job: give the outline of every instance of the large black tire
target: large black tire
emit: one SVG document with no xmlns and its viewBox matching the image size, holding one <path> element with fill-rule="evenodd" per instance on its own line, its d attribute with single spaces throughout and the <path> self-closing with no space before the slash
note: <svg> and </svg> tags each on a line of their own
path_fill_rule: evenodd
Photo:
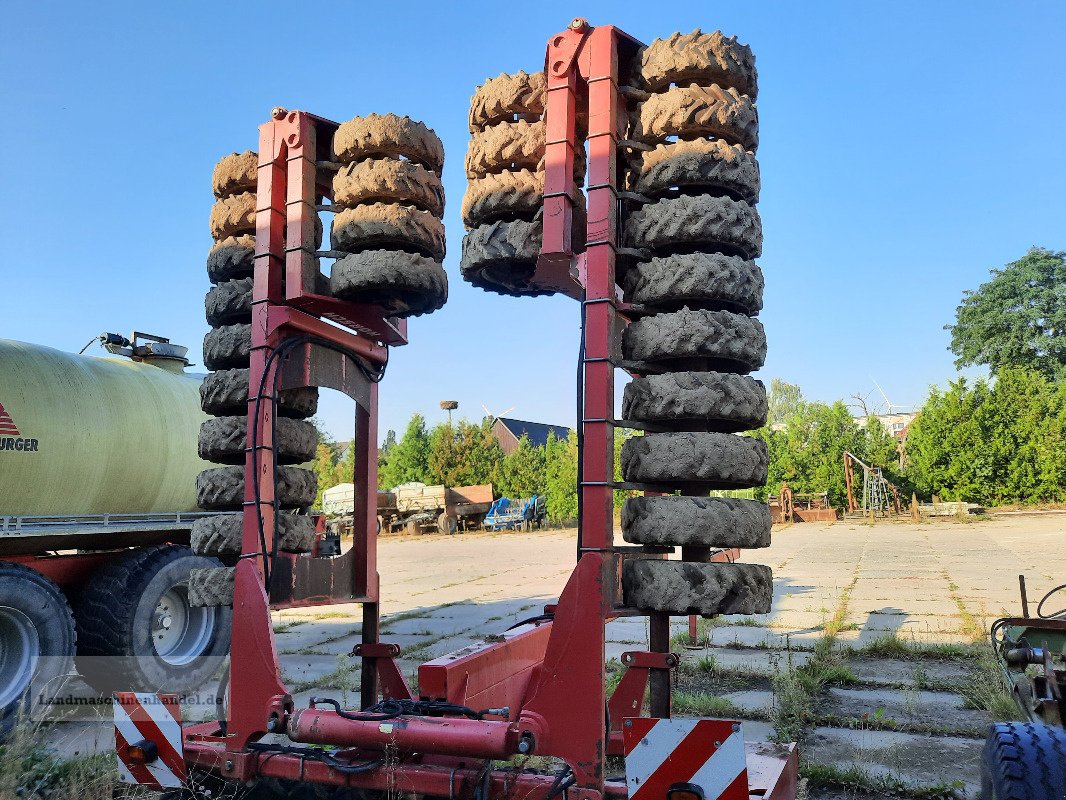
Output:
<svg viewBox="0 0 1066 800">
<path fill-rule="evenodd" d="M 753 206 L 730 198 L 707 195 L 685 196 L 666 199 L 647 205 L 630 215 L 625 224 L 625 240 L 628 246 L 662 252 L 686 252 L 699 251 L 720 252 L 727 255 L 738 255 L 750 260 L 761 256 L 763 239 L 761 219 Z"/>
<path fill-rule="evenodd" d="M 725 194 L 754 204 L 758 201 L 761 183 L 758 163 L 753 154 L 738 145 L 731 145 L 720 139 L 698 139 L 689 141 L 683 140 L 659 145 L 652 150 L 643 152 L 637 164 L 633 185 L 635 191 L 654 198 L 674 190 L 690 194 L 700 191 Z"/>
<path fill-rule="evenodd" d="M 211 235 L 217 241 L 233 236 L 237 236 L 245 234 L 254 234 L 255 230 L 256 200 L 256 194 L 252 192 L 245 192 L 240 194 L 224 197 L 218 200 L 212 208 L 209 223 Z"/>
<path fill-rule="evenodd" d="M 772 598 L 772 574 L 770 568 L 762 565 L 731 563 L 697 563 L 674 561 L 629 559 L 623 563 L 622 580 L 624 602 L 628 606 L 644 611 L 657 611 L 679 616 L 691 614 L 711 615 L 756 614 L 770 613 Z"/>
<path fill-rule="evenodd" d="M 986 800 L 1066 800 L 1066 732 L 1061 728 L 1038 723 L 1008 722 L 992 724 L 983 750 L 981 797 Z"/>
<path fill-rule="evenodd" d="M 42 704 L 42 699 L 61 695 L 64 677 L 72 672 L 76 637 L 74 622 L 66 597 L 53 582 L 36 571 L 22 565 L 0 562 L 0 737 L 8 733 L 21 715 L 47 711 L 47 703 Z"/>
<path fill-rule="evenodd" d="M 191 532 L 191 545 L 193 552 L 201 555 L 230 557 L 241 554 L 242 542 L 243 512 L 217 514 L 194 521 Z M 278 549 L 284 552 L 297 553 L 311 552 L 316 534 L 312 517 L 303 514 L 282 513 L 277 516 Z"/>
<path fill-rule="evenodd" d="M 211 329 L 205 337 L 203 345 L 203 363 L 209 370 L 235 369 L 244 368 L 249 364 L 251 345 L 251 324 L 234 324 Z"/>
<path fill-rule="evenodd" d="M 462 202 L 462 218 L 468 229 L 497 220 L 508 220 L 519 219 L 532 220 L 540 208 L 543 201 L 543 173 L 524 170 L 488 174 L 484 177 L 470 181 Z"/>
<path fill-rule="evenodd" d="M 518 220 L 507 222 L 499 221 L 477 227 L 464 236 L 461 264 L 461 273 L 464 279 L 477 287 L 502 294 L 518 296 L 552 295 L 552 291 L 539 288 L 531 282 L 540 252 L 542 233 L 541 223 L 539 217 L 533 221 Z"/>
<path fill-rule="evenodd" d="M 716 84 L 736 89 L 739 93 L 755 98 L 757 93 L 757 75 L 754 56 L 749 46 L 737 42 L 736 37 L 726 37 L 719 30 L 705 35 L 699 28 L 688 34 L 675 33 L 664 39 L 656 39 L 640 53 L 641 73 L 645 88 L 651 91 L 660 91 L 672 84 L 687 85 L 693 83 L 701 85 Z"/>
<path fill-rule="evenodd" d="M 212 187 L 214 195 L 218 198 L 246 192 L 255 192 L 257 188 L 258 154 L 249 150 L 241 153 L 233 153 L 224 157 L 215 165 L 212 178 Z"/>
<path fill-rule="evenodd" d="M 441 262 L 446 252 L 444 227 L 441 221 L 430 213 L 411 206 L 385 203 L 374 203 L 342 210 L 334 216 L 331 233 L 331 241 L 334 249 L 352 253 L 375 249 L 399 249 L 410 252 L 416 252 Z"/>
<path fill-rule="evenodd" d="M 469 129 L 472 134 L 482 130 L 487 126 L 503 122 L 513 122 L 523 115 L 543 115 L 546 84 L 544 71 L 540 71 L 530 74 L 520 71 L 516 73 L 502 73 L 497 77 L 487 79 L 484 84 L 477 87 L 471 99 L 469 115 Z"/>
<path fill-rule="evenodd" d="M 663 546 L 691 546 L 746 549 L 769 547 L 771 539 L 771 514 L 766 503 L 744 499 L 717 497 L 662 496 L 658 497 L 637 497 L 628 499 L 622 509 L 621 524 L 625 541 L 636 544 Z"/>
<path fill-rule="evenodd" d="M 758 145 L 758 113 L 752 99 L 731 88 L 723 88 L 717 85 L 703 86 L 693 85 L 672 87 L 660 94 L 654 94 L 640 104 L 634 122 L 633 139 L 655 143 L 674 136 L 686 139 L 701 137 L 721 138 L 754 152 Z"/>
<path fill-rule="evenodd" d="M 207 259 L 207 269 L 209 280 L 216 284 L 236 278 L 251 277 L 254 272 L 255 238 L 253 235 L 243 235 L 238 237 L 229 237 L 215 243 L 210 250 Z"/>
<path fill-rule="evenodd" d="M 340 125 L 334 135 L 332 146 L 333 159 L 346 163 L 370 157 L 381 156 L 391 157 L 402 156 L 421 164 L 440 176 L 444 162 L 444 151 L 442 143 L 433 130 L 421 122 L 391 114 L 370 114 L 362 117 L 357 117 Z"/>
<path fill-rule="evenodd" d="M 198 451 L 201 458 L 207 461 L 222 464 L 245 464 L 247 445 L 247 416 L 226 416 L 209 419 L 201 424 L 198 440 Z M 316 454 L 318 442 L 317 428 L 310 422 L 280 416 L 276 419 L 274 445 L 280 464 L 298 464 L 312 460 Z"/>
<path fill-rule="evenodd" d="M 197 612 L 189 605 L 189 578 L 192 570 L 219 566 L 216 560 L 196 555 L 184 546 L 169 545 L 131 552 L 114 560 L 91 578 L 78 599 L 75 615 L 78 635 L 77 669 L 88 682 L 100 691 L 131 690 L 146 692 L 164 691 L 182 693 L 197 690 L 218 670 L 229 650 L 231 621 L 228 611 Z"/>
<path fill-rule="evenodd" d="M 226 466 L 203 470 L 196 478 L 197 506 L 206 510 L 235 510 L 243 508 L 244 496 L 244 466 Z M 276 494 L 281 507 L 286 509 L 301 508 L 311 505 L 317 495 L 317 479 L 313 471 L 294 466 L 279 466 L 277 471 Z"/>
<path fill-rule="evenodd" d="M 748 261 L 736 256 L 696 252 L 656 258 L 638 264 L 628 270 L 624 277 L 625 300 L 655 311 L 673 311 L 684 307 L 713 310 L 724 309 L 755 316 L 763 307 L 764 278 L 760 268 L 752 261 Z"/>
<path fill-rule="evenodd" d="M 214 327 L 236 323 L 247 323 L 251 322 L 252 304 L 252 289 L 253 281 L 251 277 L 246 277 L 223 282 L 212 288 L 205 296 L 205 314 L 208 324 Z"/>
<path fill-rule="evenodd" d="M 448 292 L 447 276 L 441 263 L 422 255 L 392 250 L 368 250 L 337 260 L 333 265 L 330 278 L 330 290 L 334 296 L 353 301 L 380 305 L 387 315 L 406 317 L 429 313 L 439 309 L 447 302 Z"/>
<path fill-rule="evenodd" d="M 623 419 L 666 426 L 671 430 L 712 431 L 729 433 L 756 429 L 766 424 L 768 409 L 766 392 L 762 382 L 748 376 L 714 372 L 678 372 L 634 378 L 624 389 L 621 415 Z"/>
<path fill-rule="evenodd" d="M 413 205 L 438 217 L 443 215 L 445 200 L 444 190 L 439 175 L 414 162 L 390 158 L 377 158 L 351 163 L 342 168 L 333 178 L 333 201 L 336 206 L 348 208 L 358 205 L 379 202 Z"/>
<path fill-rule="evenodd" d="M 224 607 L 233 605 L 235 574 L 235 568 L 229 567 L 213 567 L 193 570 L 189 579 L 189 602 L 194 607 Z"/>
<path fill-rule="evenodd" d="M 687 369 L 750 372 L 762 366 L 766 355 L 766 332 L 759 320 L 726 311 L 684 310 L 642 318 L 630 324 L 623 334 L 622 350 L 624 358 L 639 365 L 636 372 L 649 373 Z"/>
<path fill-rule="evenodd" d="M 501 123 L 474 133 L 469 143 L 464 165 L 468 179 L 481 178 L 490 173 L 508 170 L 537 169 L 544 156 L 545 142 L 545 127 L 542 121 L 531 122 L 520 120 L 512 123 Z"/>
<path fill-rule="evenodd" d="M 249 369 L 234 369 L 216 371 L 207 375 L 200 387 L 201 407 L 206 413 L 217 416 L 239 415 L 248 413 L 249 381 Z M 317 388 L 306 387 L 282 390 L 278 396 L 277 410 L 280 416 L 302 419 L 313 416 L 317 412 L 318 394 Z M 267 393 L 272 388 L 268 384 Z"/>
<path fill-rule="evenodd" d="M 720 433 L 679 432 L 636 436 L 626 440 L 621 449 L 621 469 L 624 480 L 637 483 L 676 486 L 696 484 L 708 489 L 724 489 L 757 487 L 766 484 L 769 458 L 766 444 L 759 439 Z"/>
</svg>

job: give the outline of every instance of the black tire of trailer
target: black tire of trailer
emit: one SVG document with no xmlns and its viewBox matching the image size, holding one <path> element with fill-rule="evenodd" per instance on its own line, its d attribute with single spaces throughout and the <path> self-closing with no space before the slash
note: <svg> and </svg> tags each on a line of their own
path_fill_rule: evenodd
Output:
<svg viewBox="0 0 1066 800">
<path fill-rule="evenodd" d="M 53 581 L 32 569 L 18 564 L 0 562 L 0 641 L 0 661 L 0 739 L 7 735 L 23 715 L 30 715 L 43 708 L 38 704 L 42 695 L 49 696 L 61 694 L 64 677 L 72 672 L 76 635 L 72 613 L 65 596 Z"/>
<path fill-rule="evenodd" d="M 219 669 L 229 650 L 231 622 L 229 610 L 196 610 L 189 604 L 189 581 L 191 570 L 220 566 L 216 559 L 195 555 L 187 546 L 166 545 L 133 552 L 108 564 L 91 578 L 76 602 L 75 618 L 78 632 L 77 669 L 87 682 L 100 691 L 127 690 L 150 692 L 163 690 L 180 694 L 197 690 Z M 178 626 L 178 636 L 170 642 L 171 628 Z"/>
<path fill-rule="evenodd" d="M 994 723 L 989 730 L 982 757 L 981 778 L 982 785 L 981 796 L 987 800 L 1045 800 L 1066 798 L 1066 731 L 1046 724 L 1023 722 Z"/>
</svg>

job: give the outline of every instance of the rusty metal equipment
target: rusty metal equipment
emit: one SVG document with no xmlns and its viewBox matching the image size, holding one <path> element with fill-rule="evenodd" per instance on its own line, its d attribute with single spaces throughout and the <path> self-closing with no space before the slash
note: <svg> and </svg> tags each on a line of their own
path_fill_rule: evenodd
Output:
<svg viewBox="0 0 1066 800">
<path fill-rule="evenodd" d="M 615 544 L 613 503 L 614 341 L 630 310 L 619 299 L 614 264 L 619 250 L 619 113 L 627 103 L 624 79 L 641 44 L 613 26 L 594 27 L 581 18 L 549 40 L 547 52 L 547 131 L 543 242 L 536 280 L 582 302 L 584 334 L 577 563 L 558 601 L 504 635 L 419 666 L 417 696 L 398 667 L 399 647 L 379 637 L 378 577 L 376 564 L 377 384 L 389 347 L 406 344 L 406 327 L 370 306 L 340 302 L 321 293 L 313 240 L 315 212 L 331 189 L 317 178 L 335 122 L 279 108 L 260 131 L 254 308 L 243 556 L 236 569 L 228 720 L 185 726 L 182 743 L 186 765 L 238 782 L 273 777 L 361 789 L 453 797 L 596 800 L 634 796 L 634 786 L 607 776 L 606 757 L 622 755 L 650 739 L 653 723 L 670 720 L 671 673 L 679 659 L 670 650 L 668 613 L 651 614 L 649 649 L 623 653 L 624 676 L 612 694 L 605 689 L 605 625 L 616 617 L 644 613 L 624 605 L 619 579 L 627 559 L 665 559 L 665 550 Z M 271 558 L 274 525 L 271 397 L 278 389 L 329 385 L 357 401 L 354 546 L 345 557 L 324 561 L 323 574 L 302 574 L 322 558 Z M 347 710 L 334 698 L 315 698 L 299 710 L 281 678 L 269 613 L 270 601 L 300 585 L 304 604 L 340 597 L 364 604 L 361 640 L 351 655 L 362 660 L 359 710 Z M 797 792 L 798 754 L 795 745 L 742 744 L 739 721 L 711 721 L 715 735 L 688 742 L 708 765 L 728 738 L 740 768 L 712 798 L 793 798 Z M 578 107 L 587 112 L 588 171 L 587 214 L 585 198 L 573 183 L 575 151 L 584 146 L 576 124 Z M 493 761 L 530 755 L 553 757 L 567 766 L 556 774 L 524 769 L 521 762 L 494 768 Z M 732 560 L 737 551 L 690 553 L 691 560 Z M 646 691 L 650 691 L 651 718 L 640 717 Z M 279 744 L 264 737 L 282 732 L 292 743 Z M 700 787 L 684 784 L 693 797 L 704 797 Z M 319 596 L 305 590 L 309 582 L 323 588 Z M 680 789 L 667 783 L 657 797 Z"/>
<path fill-rule="evenodd" d="M 872 514 L 882 515 L 890 513 L 901 514 L 901 502 L 898 488 L 884 477 L 882 468 L 868 465 L 850 452 L 845 452 L 843 458 L 848 501 L 848 513 L 862 512 L 863 517 Z M 863 476 L 861 504 L 856 500 L 855 491 L 856 485 L 854 465 L 862 468 Z"/>
</svg>

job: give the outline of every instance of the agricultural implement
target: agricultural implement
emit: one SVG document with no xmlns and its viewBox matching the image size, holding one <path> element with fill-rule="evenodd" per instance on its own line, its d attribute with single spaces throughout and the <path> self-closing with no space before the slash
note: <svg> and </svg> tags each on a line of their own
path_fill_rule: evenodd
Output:
<svg viewBox="0 0 1066 800">
<path fill-rule="evenodd" d="M 493 531 L 522 529 L 526 531 L 531 530 L 534 525 L 541 528 L 546 518 L 546 500 L 543 496 L 533 495 L 532 497 L 513 499 L 504 497 L 495 501 L 485 517 L 484 522 L 485 529 Z"/>
<path fill-rule="evenodd" d="M 540 180 L 537 192 L 482 193 L 479 218 L 464 243 L 463 276 L 481 287 L 510 294 L 562 293 L 581 303 L 577 564 L 556 604 L 499 637 L 419 666 L 417 694 L 398 667 L 400 648 L 381 639 L 376 558 L 377 390 L 390 347 L 406 344 L 406 326 L 384 306 L 336 299 L 317 267 L 316 212 L 340 205 L 322 171 L 337 168 L 339 125 L 306 113 L 280 109 L 260 128 L 244 493 L 239 558 L 234 568 L 203 575 L 198 589 L 234 606 L 234 623 L 225 720 L 174 728 L 172 703 L 130 694 L 118 696 L 119 756 L 131 778 L 173 782 L 197 769 L 239 783 L 264 778 L 439 797 L 722 800 L 795 798 L 798 754 L 794 744 L 745 743 L 740 720 L 671 719 L 672 672 L 680 661 L 670 650 L 670 616 L 768 612 L 771 596 L 769 568 L 731 562 L 738 549 L 769 544 L 769 511 L 753 501 L 708 497 L 710 489 L 746 487 L 765 480 L 766 454 L 761 442 L 730 435 L 765 422 L 765 391 L 745 373 L 760 366 L 766 340 L 753 316 L 761 306 L 762 277 L 752 261 L 762 244 L 753 202 L 754 86 L 724 89 L 714 82 L 755 70 L 749 49 L 717 34 L 679 37 L 698 57 L 683 76 L 664 71 L 657 86 L 635 87 L 649 51 L 619 29 L 578 20 L 548 41 L 545 74 L 503 76 L 474 95 L 468 174 L 478 175 L 477 154 L 501 167 L 490 181 Z M 348 599 L 362 604 L 359 706 L 351 711 L 334 697 L 313 697 L 300 708 L 281 678 L 268 608 L 278 586 L 294 579 L 278 541 L 282 486 L 275 433 L 281 397 L 317 386 L 337 388 L 356 401 L 354 546 L 350 558 L 324 559 L 332 584 L 354 587 Z M 676 259 L 703 269 L 733 268 L 733 282 L 698 280 L 695 289 L 666 298 L 622 299 L 617 261 L 624 258 L 634 275 Z M 675 200 L 694 220 L 708 220 L 705 206 L 717 209 L 720 231 L 712 256 L 680 239 L 631 247 L 622 222 L 675 216 Z M 662 121 L 629 139 L 630 110 L 664 96 L 683 78 L 708 110 L 683 142 Z M 731 160 L 743 175 L 702 182 L 674 174 L 664 186 L 631 187 L 626 157 L 666 150 L 670 164 Z M 605 624 L 623 615 L 649 618 L 650 646 L 621 655 L 625 671 L 613 693 L 606 690 Z M 695 353 L 656 353 L 655 329 L 692 325 Z M 614 479 L 613 430 L 620 426 L 649 433 L 626 442 L 621 483 Z M 626 545 L 614 542 L 614 489 L 643 490 L 622 512 Z M 614 415 L 614 369 L 621 367 L 637 375 L 619 420 Z M 502 195 L 525 204 L 528 219 L 487 210 Z M 670 416 L 654 402 L 672 387 L 688 398 Z M 608 757 L 625 757 L 625 777 L 607 774 Z M 513 78 L 525 86 L 507 99 L 495 91 Z M 671 453 L 703 452 L 703 468 Z M 706 244 L 709 232 L 695 221 L 688 231 Z M 530 756 L 540 756 L 558 769 L 532 769 Z M 742 130 L 740 145 L 712 139 Z M 498 142 L 523 131 L 531 135 L 506 147 Z M 575 178 L 587 167 L 587 198 Z M 706 403 L 729 393 L 728 409 Z M 738 55 L 740 68 L 716 57 Z M 679 547 L 682 561 L 666 558 Z"/>
</svg>

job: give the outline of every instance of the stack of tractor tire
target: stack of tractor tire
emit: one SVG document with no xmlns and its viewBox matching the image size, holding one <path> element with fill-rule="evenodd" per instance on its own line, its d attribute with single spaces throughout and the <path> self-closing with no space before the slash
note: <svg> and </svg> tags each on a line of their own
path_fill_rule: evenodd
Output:
<svg viewBox="0 0 1066 800">
<path fill-rule="evenodd" d="M 371 114 L 341 123 L 334 136 L 331 157 L 341 166 L 333 179 L 333 206 L 336 211 L 331 228 L 331 248 L 339 255 L 330 272 L 331 294 L 346 301 L 379 304 L 387 315 L 406 317 L 432 312 L 442 307 L 447 299 L 447 279 L 442 263 L 445 253 L 445 235 L 442 220 L 445 202 L 441 176 L 444 160 L 443 145 L 432 129 L 405 116 Z"/>
<path fill-rule="evenodd" d="M 767 479 L 768 455 L 763 441 L 736 435 L 766 422 L 767 402 L 763 384 L 747 375 L 762 366 L 767 348 L 764 329 L 754 317 L 762 308 L 763 276 L 753 260 L 762 253 L 761 221 L 755 207 L 758 197 L 756 73 L 751 49 L 718 32 L 707 34 L 697 31 L 656 40 L 643 50 L 633 83 L 645 93 L 632 115 L 631 137 L 651 148 L 637 153 L 628 168 L 629 189 L 647 201 L 630 211 L 624 225 L 624 246 L 645 253 L 621 277 L 625 298 L 643 313 L 624 330 L 621 357 L 638 376 L 625 388 L 621 418 L 655 432 L 629 439 L 621 449 L 623 478 L 668 494 L 628 499 L 621 518 L 625 541 L 654 548 L 681 547 L 681 560 L 627 560 L 622 571 L 625 604 L 643 611 L 676 614 L 756 614 L 770 611 L 773 576 L 766 565 L 706 562 L 715 549 L 768 547 L 771 523 L 768 507 L 753 500 L 706 496 L 712 490 L 762 486 Z"/>
<path fill-rule="evenodd" d="M 461 271 L 465 280 L 488 291 L 517 296 L 532 296 L 553 293 L 535 285 L 532 279 L 542 240 L 541 208 L 543 200 L 545 143 L 545 79 L 543 71 L 530 74 L 520 71 L 491 78 L 476 89 L 471 101 L 469 116 L 470 141 L 465 162 L 468 186 L 462 205 L 462 217 L 468 231 L 463 242 Z M 583 182 L 585 167 L 585 153 L 582 149 L 575 153 L 575 180 Z"/>
<path fill-rule="evenodd" d="M 248 408 L 253 276 L 254 271 L 257 153 L 248 151 L 224 157 L 214 169 L 213 190 L 217 199 L 211 213 L 210 226 L 214 242 L 207 259 L 208 276 L 214 286 L 205 297 L 206 318 L 211 328 L 204 341 L 204 366 L 211 370 L 200 387 L 202 409 L 212 417 L 201 425 L 198 445 L 201 458 L 216 465 L 202 471 L 196 481 L 197 503 L 203 510 L 227 512 L 195 521 L 191 535 L 191 546 L 197 554 L 214 556 L 233 566 L 241 552 Z M 278 548 L 284 552 L 309 552 L 315 537 L 312 520 L 305 512 L 317 494 L 317 479 L 312 471 L 294 465 L 314 459 L 318 433 L 307 419 L 317 411 L 318 389 L 298 388 L 278 392 L 274 443 L 279 463 L 275 490 L 282 513 L 277 516 Z M 205 606 L 232 605 L 234 568 L 230 567 L 194 570 L 190 579 L 190 603 Z M 266 386 L 265 394 L 273 394 L 273 387 Z"/>
</svg>

